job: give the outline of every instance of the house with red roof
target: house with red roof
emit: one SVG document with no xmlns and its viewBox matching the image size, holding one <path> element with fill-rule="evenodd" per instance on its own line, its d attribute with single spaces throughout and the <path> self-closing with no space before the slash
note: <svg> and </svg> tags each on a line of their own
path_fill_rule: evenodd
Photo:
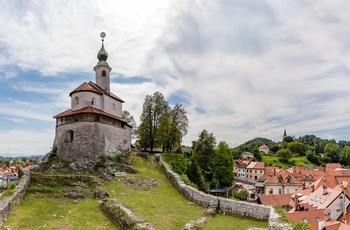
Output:
<svg viewBox="0 0 350 230">
<path fill-rule="evenodd" d="M 263 145 L 259 147 L 259 152 L 261 153 L 268 154 L 269 152 L 269 147 L 267 145 L 263 144 Z"/>
<path fill-rule="evenodd" d="M 265 195 L 272 194 L 287 194 L 292 193 L 298 189 L 302 186 L 302 182 L 298 180 L 298 179 L 285 169 L 278 169 L 274 176 L 271 177 L 264 182 L 264 185 Z"/>
<path fill-rule="evenodd" d="M 112 69 L 107 62 L 108 54 L 104 47 L 104 40 L 102 37 L 102 45 L 100 50 L 97 55 L 98 61 L 97 65 L 94 67 L 96 82 L 84 82 L 70 93 L 71 101 L 71 108 L 55 116 L 56 122 L 56 131 L 54 144 L 57 148 L 57 156 L 61 159 L 71 162 L 75 161 L 84 163 L 92 161 L 97 161 L 102 155 L 114 155 L 131 149 L 131 126 L 122 117 L 122 105 L 124 101 L 110 91 L 110 73 Z"/>
<path fill-rule="evenodd" d="M 264 175 L 264 173 L 265 167 L 264 162 L 250 162 L 250 163 L 246 168 L 246 175 L 247 179 L 253 180 L 257 181 L 260 177 Z"/>
</svg>

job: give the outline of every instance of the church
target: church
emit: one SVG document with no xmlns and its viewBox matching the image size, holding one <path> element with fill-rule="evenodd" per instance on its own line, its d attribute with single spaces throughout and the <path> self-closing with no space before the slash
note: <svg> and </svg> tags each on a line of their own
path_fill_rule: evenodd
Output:
<svg viewBox="0 0 350 230">
<path fill-rule="evenodd" d="M 124 101 L 110 91 L 110 73 L 112 69 L 107 62 L 108 54 L 104 47 L 104 41 L 105 33 L 101 33 L 102 43 L 101 48 L 97 54 L 98 62 L 94 68 L 96 78 L 96 82 L 84 82 L 70 93 L 71 101 L 71 108 L 55 116 L 56 122 L 56 129 L 54 142 L 54 146 L 57 147 L 57 155 L 60 159 L 72 162 L 78 162 L 85 163 L 98 160 L 102 155 L 115 155 L 124 151 L 129 151 L 131 146 L 131 131 L 132 127 L 122 118 L 122 105 Z"/>
</svg>

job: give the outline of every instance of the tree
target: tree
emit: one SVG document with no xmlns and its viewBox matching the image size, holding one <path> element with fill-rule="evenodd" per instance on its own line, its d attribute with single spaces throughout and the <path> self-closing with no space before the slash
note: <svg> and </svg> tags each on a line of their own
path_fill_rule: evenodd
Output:
<svg viewBox="0 0 350 230">
<path fill-rule="evenodd" d="M 274 145 L 270 148 L 270 152 L 276 153 L 280 148 L 278 145 Z"/>
<path fill-rule="evenodd" d="M 210 170 L 213 159 L 213 157 L 215 153 L 215 148 L 216 142 L 215 138 L 211 132 L 210 134 L 204 129 L 199 135 L 199 136 L 198 140 L 193 142 L 193 148 L 192 146 L 193 152 L 193 156 L 199 165 L 203 170 L 208 171 Z"/>
<path fill-rule="evenodd" d="M 342 151 L 340 158 L 340 163 L 343 165 L 350 165 L 350 146 L 345 146 Z"/>
<path fill-rule="evenodd" d="M 283 162 L 287 163 L 292 157 L 292 152 L 288 149 L 280 149 L 276 154 L 278 158 L 281 162 Z"/>
<path fill-rule="evenodd" d="M 289 136 L 286 136 L 284 137 L 282 142 L 286 142 L 289 143 L 293 141 L 293 137 Z"/>
<path fill-rule="evenodd" d="M 143 104 L 143 110 L 140 119 L 141 123 L 137 131 L 138 138 L 140 143 L 144 148 L 149 147 L 152 154 L 154 147 L 159 143 L 159 133 L 160 125 L 166 117 L 166 115 L 170 109 L 168 104 L 165 100 L 163 95 L 159 92 L 156 92 L 152 95 L 147 95 Z"/>
<path fill-rule="evenodd" d="M 135 138 L 135 134 L 136 128 L 137 128 L 136 123 L 133 116 L 126 110 L 123 110 L 122 115 L 122 119 L 126 121 L 128 124 L 132 126 L 131 134 L 133 138 L 134 136 Z"/>
<path fill-rule="evenodd" d="M 219 143 L 215 151 L 215 155 L 213 159 L 212 165 L 213 177 L 218 183 L 220 187 L 230 186 L 232 185 L 233 177 L 233 171 L 232 173 L 233 165 L 233 160 L 230 151 L 229 147 L 226 142 L 219 142 Z"/>
<path fill-rule="evenodd" d="M 324 153 L 326 157 L 329 157 L 332 163 L 336 163 L 339 162 L 340 154 L 340 150 L 341 152 L 339 145 L 334 141 L 332 142 L 327 144 L 324 149 Z"/>
<path fill-rule="evenodd" d="M 305 145 L 303 143 L 299 142 L 291 142 L 289 143 L 288 144 L 288 149 L 294 154 L 298 154 L 302 156 L 306 155 L 305 154 Z"/>
<path fill-rule="evenodd" d="M 174 108 L 170 110 L 170 111 L 165 117 L 160 125 L 161 134 L 160 134 L 162 141 L 163 148 L 163 152 L 166 151 L 170 152 L 173 148 L 178 147 L 179 147 L 182 141 L 183 136 L 187 135 L 188 121 L 187 114 L 185 110 L 182 106 L 183 105 L 175 104 Z"/>
<path fill-rule="evenodd" d="M 188 168 L 187 173 L 186 173 L 188 177 L 191 182 L 197 185 L 200 191 L 207 192 L 207 188 L 206 188 L 204 179 L 201 173 L 201 170 L 199 166 L 196 161 L 197 160 L 191 159 L 191 162 Z"/>
<path fill-rule="evenodd" d="M 319 156 L 316 155 L 312 150 L 308 150 L 306 153 L 306 157 L 309 161 L 318 165 L 320 164 L 320 161 Z"/>
</svg>

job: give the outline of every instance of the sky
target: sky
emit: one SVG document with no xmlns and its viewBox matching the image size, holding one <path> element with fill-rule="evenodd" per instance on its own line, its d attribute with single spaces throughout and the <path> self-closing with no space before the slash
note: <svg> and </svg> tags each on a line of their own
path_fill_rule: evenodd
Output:
<svg viewBox="0 0 350 230">
<path fill-rule="evenodd" d="M 74 0 L 2 0 L 0 11 L 0 156 L 15 156 L 45 154 L 51 150 L 55 134 L 55 122 L 53 116 L 71 107 L 69 93 L 84 82 L 95 81 L 94 67 L 98 61 L 96 56 L 101 46 L 100 32 L 106 32 L 105 47 L 109 55 L 107 62 L 112 67 L 111 78 L 111 91 L 124 100 L 123 109 L 129 111 L 138 125 L 145 97 L 157 91 L 162 93 L 170 105 L 183 104 L 189 120 L 188 134 L 183 138 L 183 144 L 188 145 L 205 129 L 216 137 L 217 142 L 226 141 L 232 148 L 256 137 L 264 137 L 277 141 L 281 140 L 285 127 L 288 135 L 297 137 L 312 134 L 327 139 L 350 140 L 350 17 L 350 1 L 344 0 L 320 1 L 290 0 L 217 0 L 213 1 L 201 0 L 127 0 Z"/>
</svg>

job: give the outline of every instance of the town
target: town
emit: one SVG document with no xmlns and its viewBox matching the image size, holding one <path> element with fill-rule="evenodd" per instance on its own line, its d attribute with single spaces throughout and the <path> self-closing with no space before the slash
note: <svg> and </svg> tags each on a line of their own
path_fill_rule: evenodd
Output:
<svg viewBox="0 0 350 230">
<path fill-rule="evenodd" d="M 343 168 L 340 163 L 327 163 L 324 167 L 310 166 L 292 166 L 287 169 L 281 167 L 265 165 L 264 162 L 258 162 L 252 161 L 254 154 L 247 152 L 243 152 L 241 160 L 234 160 L 234 168 L 236 187 L 241 187 L 248 188 L 250 196 L 248 200 L 264 205 L 273 206 L 282 206 L 285 216 L 289 221 L 308 223 L 314 229 L 350 229 L 349 221 L 350 213 L 350 170 Z M 259 152 L 263 154 L 269 154 L 269 148 L 265 145 L 259 146 Z"/>
</svg>

